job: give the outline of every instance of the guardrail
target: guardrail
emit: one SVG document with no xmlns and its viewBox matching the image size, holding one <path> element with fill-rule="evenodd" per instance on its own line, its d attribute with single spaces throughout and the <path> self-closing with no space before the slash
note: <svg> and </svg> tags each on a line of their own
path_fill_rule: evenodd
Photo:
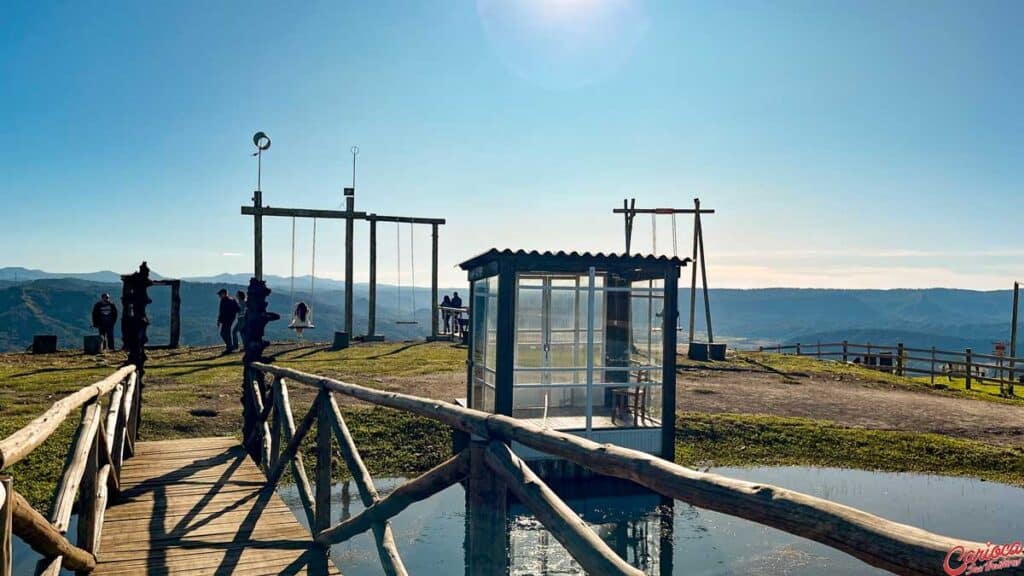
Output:
<svg viewBox="0 0 1024 576">
<path fill-rule="evenodd" d="M 54 495 L 49 519 L 35 509 L 17 492 L 14 480 L 8 475 L 0 476 L 0 574 L 6 576 L 12 573 L 11 540 L 12 532 L 45 558 L 40 574 L 57 576 L 63 567 L 80 572 L 90 572 L 95 568 L 105 510 L 112 493 L 117 495 L 122 461 L 134 453 L 134 445 L 137 438 L 141 405 L 141 379 L 134 365 L 127 365 L 105 378 L 55 402 L 46 412 L 0 442 L 0 472 L 5 471 L 30 454 L 51 436 L 74 410 L 81 408 L 81 420 L 68 450 L 62 476 Z M 66 534 L 77 497 L 77 537 L 73 544 Z M 104 410 L 100 400 L 109 393 L 110 397 Z"/>
<path fill-rule="evenodd" d="M 766 484 L 748 482 L 693 470 L 645 453 L 608 444 L 599 444 L 578 436 L 542 428 L 508 416 L 491 414 L 443 402 L 395 392 L 386 392 L 269 364 L 252 363 L 246 371 L 247 391 L 257 408 L 248 441 L 259 447 L 256 458 L 263 461 L 268 485 L 274 486 L 289 465 L 299 485 L 299 494 L 316 541 L 324 545 L 336 544 L 372 528 L 386 573 L 406 574 L 386 521 L 410 504 L 430 496 L 468 476 L 471 484 L 481 468 L 488 478 L 499 477 L 583 567 L 587 573 L 641 575 L 610 548 L 508 447 L 512 441 L 576 463 L 604 475 L 629 480 L 663 495 L 698 506 L 750 520 L 826 544 L 875 566 L 901 574 L 943 574 L 942 566 L 956 546 L 964 550 L 985 549 L 984 544 L 961 541 L 902 524 L 817 497 Z M 336 392 L 359 400 L 437 420 L 472 438 L 470 447 L 380 499 L 349 433 L 333 396 Z M 330 525 L 331 436 L 336 436 L 343 458 L 353 475 L 366 509 L 360 514 Z M 298 425 L 293 424 L 286 382 L 298 383 L 318 390 L 314 403 Z M 306 478 L 298 445 L 316 423 L 317 479 L 314 492 Z M 263 376 L 269 376 L 272 382 L 268 387 Z M 267 423 L 273 413 L 273 426 Z"/>
<path fill-rule="evenodd" d="M 798 355 L 856 363 L 865 367 L 902 376 L 910 374 L 930 375 L 933 384 L 936 376 L 951 378 L 960 377 L 965 378 L 965 388 L 971 390 L 973 381 L 999 384 L 1001 394 L 1011 397 L 1014 393 L 1014 386 L 1024 380 L 1024 370 L 1018 370 L 1017 365 L 1024 364 L 1024 358 L 977 353 L 968 347 L 963 351 L 950 351 L 933 348 L 912 348 L 900 343 L 893 345 L 841 342 L 760 346 L 758 351 Z"/>
</svg>

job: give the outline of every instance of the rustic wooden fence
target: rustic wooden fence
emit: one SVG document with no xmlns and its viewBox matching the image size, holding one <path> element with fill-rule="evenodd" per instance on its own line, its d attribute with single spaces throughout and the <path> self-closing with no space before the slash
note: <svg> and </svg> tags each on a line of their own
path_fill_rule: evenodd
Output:
<svg viewBox="0 0 1024 576">
<path fill-rule="evenodd" d="M 640 575 L 639 571 L 617 555 L 507 446 L 513 441 L 578 464 L 600 474 L 629 480 L 661 494 L 700 507 L 744 518 L 822 543 L 852 555 L 869 564 L 901 574 L 943 574 L 942 565 L 952 547 L 963 546 L 965 550 L 985 548 L 983 544 L 957 540 L 898 523 L 840 504 L 771 485 L 742 481 L 686 468 L 648 454 L 539 427 L 514 418 L 481 412 L 445 402 L 377 390 L 277 366 L 253 362 L 249 390 L 260 408 L 250 429 L 271 486 L 275 486 L 286 468 L 291 468 L 315 540 L 324 545 L 339 543 L 363 531 L 372 530 L 387 574 L 406 574 L 387 521 L 412 503 L 436 493 L 466 477 L 482 458 L 491 475 L 500 478 L 517 498 L 528 507 L 588 573 Z M 473 439 L 468 448 L 380 499 L 334 399 L 335 393 L 440 421 Z M 331 437 L 336 437 L 342 456 L 354 477 L 366 510 L 337 524 L 330 525 Z M 287 388 L 289 381 L 316 389 L 315 401 L 298 425 L 294 424 Z M 316 487 L 308 481 L 298 446 L 316 423 Z"/>
<path fill-rule="evenodd" d="M 759 351 L 802 356 L 856 363 L 867 368 L 891 373 L 901 376 L 910 374 L 929 375 L 933 384 L 936 376 L 951 378 L 956 377 L 965 379 L 965 387 L 970 390 L 973 382 L 998 384 L 1003 395 L 1013 395 L 1015 384 L 1019 384 L 1022 371 L 1017 369 L 1017 364 L 1024 364 L 1024 358 L 977 353 L 969 348 L 962 351 L 950 351 L 933 348 L 912 348 L 900 343 L 893 345 L 863 344 L 844 341 L 840 342 L 760 346 Z"/>
<path fill-rule="evenodd" d="M 0 476 L 0 576 L 9 576 L 12 572 L 12 532 L 44 557 L 39 573 L 50 576 L 57 576 L 63 567 L 80 572 L 89 572 L 95 568 L 105 510 L 110 497 L 118 492 L 122 461 L 133 454 L 140 419 L 142 382 L 134 365 L 127 365 L 100 381 L 85 387 L 53 404 L 45 413 L 0 442 L 0 472 L 4 472 L 30 454 L 52 435 L 77 408 L 81 410 L 81 419 L 68 450 L 63 473 L 53 498 L 49 518 L 32 507 L 17 491 L 17 483 L 8 474 Z M 77 536 L 73 544 L 67 534 L 76 496 L 78 513 Z M 101 400 L 109 394 L 105 410 Z"/>
</svg>

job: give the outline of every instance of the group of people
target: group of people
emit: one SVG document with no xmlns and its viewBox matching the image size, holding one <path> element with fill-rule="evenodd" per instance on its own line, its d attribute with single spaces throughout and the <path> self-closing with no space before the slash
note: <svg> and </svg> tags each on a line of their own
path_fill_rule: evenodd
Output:
<svg viewBox="0 0 1024 576">
<path fill-rule="evenodd" d="M 442 334 L 451 334 L 457 336 L 461 336 L 463 329 L 462 322 L 463 310 L 463 302 L 457 291 L 451 296 L 445 294 L 440 305 L 442 316 Z"/>
<path fill-rule="evenodd" d="M 220 335 L 225 344 L 225 355 L 237 351 L 240 341 L 244 351 L 245 343 L 245 328 L 246 310 L 245 305 L 246 293 L 241 290 L 237 291 L 235 298 L 230 297 L 228 291 L 223 288 L 217 292 L 220 299 L 217 323 Z"/>
<path fill-rule="evenodd" d="M 217 322 L 219 333 L 225 345 L 224 354 L 232 353 L 238 350 L 240 342 L 245 348 L 246 293 L 240 289 L 232 299 L 227 290 L 223 288 L 218 291 L 219 303 Z M 94 306 L 92 312 L 92 325 L 99 332 L 103 348 L 109 350 L 115 350 L 114 329 L 118 316 L 118 310 L 107 293 L 103 293 L 100 299 Z M 446 294 L 441 302 L 442 322 L 442 333 L 461 336 L 464 329 L 463 314 L 463 302 L 457 291 L 450 296 Z"/>
<path fill-rule="evenodd" d="M 237 350 L 240 342 L 245 347 L 245 325 L 246 311 L 245 306 L 246 292 L 238 290 L 235 298 L 230 297 L 228 291 L 222 288 L 217 292 L 220 299 L 217 323 L 220 335 L 225 344 L 225 353 L 231 353 Z M 118 310 L 116 306 L 111 300 L 108 293 L 103 293 L 92 309 L 92 325 L 99 333 L 102 348 L 108 350 L 115 350 L 114 330 L 118 317 Z"/>
</svg>

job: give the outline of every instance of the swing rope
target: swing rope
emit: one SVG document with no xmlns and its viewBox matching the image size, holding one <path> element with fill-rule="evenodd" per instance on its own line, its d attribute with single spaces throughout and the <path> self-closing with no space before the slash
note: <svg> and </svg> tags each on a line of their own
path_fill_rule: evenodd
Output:
<svg viewBox="0 0 1024 576">
<path fill-rule="evenodd" d="M 410 261 L 411 291 L 411 301 L 412 307 L 410 315 L 410 321 L 415 322 L 416 300 L 416 294 L 415 290 L 416 286 L 415 279 L 415 270 L 414 231 L 413 224 L 411 221 L 409 225 Z"/>
<path fill-rule="evenodd" d="M 402 293 L 401 270 L 401 236 L 400 232 L 401 228 L 400 223 L 396 223 L 396 239 L 397 263 L 396 267 L 397 285 L 397 301 L 399 309 L 401 311 L 402 303 Z"/>
<path fill-rule="evenodd" d="M 410 301 L 412 308 L 408 319 L 401 318 L 394 323 L 398 324 L 418 324 L 415 318 L 416 297 L 415 294 L 415 257 L 414 246 L 413 223 L 409 222 L 410 265 L 411 291 Z M 398 308 L 401 316 L 403 308 L 401 292 L 402 288 L 401 278 L 402 274 L 401 248 L 402 244 L 401 233 L 401 223 L 396 222 L 396 247 L 397 255 L 396 262 L 398 301 Z"/>
<path fill-rule="evenodd" d="M 315 293 L 315 274 L 316 252 L 317 221 L 315 217 L 313 220 L 312 241 L 311 272 L 310 301 L 308 314 L 309 318 L 309 323 L 312 324 L 312 303 Z"/>
<path fill-rule="evenodd" d="M 294 311 L 295 305 L 295 256 L 296 252 L 295 248 L 296 234 L 296 220 L 294 216 L 292 218 L 291 243 L 291 258 L 290 281 L 290 291 L 291 307 Z"/>
<path fill-rule="evenodd" d="M 678 257 L 677 248 L 677 233 L 676 214 L 673 212 L 671 216 L 672 224 L 672 233 L 673 253 L 673 257 L 676 258 Z"/>
</svg>

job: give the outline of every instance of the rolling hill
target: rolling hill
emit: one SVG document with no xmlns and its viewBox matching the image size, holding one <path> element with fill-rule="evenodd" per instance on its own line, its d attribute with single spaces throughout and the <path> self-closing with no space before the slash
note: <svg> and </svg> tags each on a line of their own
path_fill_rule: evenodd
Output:
<svg viewBox="0 0 1024 576">
<path fill-rule="evenodd" d="M 760 344 L 849 340 L 853 342 L 893 343 L 901 340 L 909 346 L 990 350 L 994 341 L 1009 339 L 1011 291 L 979 291 L 948 289 L 908 290 L 840 290 L 775 288 L 746 290 L 720 289 L 709 291 L 716 338 L 729 341 L 739 347 L 754 347 Z M 18 350 L 30 345 L 33 334 L 57 334 L 62 347 L 80 347 L 82 336 L 92 333 L 89 320 L 90 308 L 100 293 L 108 290 L 118 300 L 121 285 L 94 281 L 118 276 L 111 272 L 65 275 L 21 268 L 0 268 L 0 350 Z M 228 274 L 182 280 L 182 343 L 196 346 L 219 343 L 215 322 L 217 303 L 216 290 L 223 286 L 233 292 L 244 287 L 245 275 Z M 430 324 L 430 289 L 416 288 L 416 311 L 412 313 L 409 287 L 403 288 L 400 305 L 396 286 L 378 286 L 378 332 L 393 340 L 427 336 Z M 317 329 L 306 337 L 326 341 L 342 326 L 343 285 L 335 280 L 317 280 L 315 297 L 310 299 L 308 278 L 296 278 L 297 299 L 312 301 Z M 283 340 L 295 337 L 286 327 L 292 305 L 289 278 L 270 276 L 266 279 L 273 290 L 270 308 L 286 317 L 268 327 L 269 338 Z M 152 291 L 154 303 L 150 308 L 152 343 L 166 341 L 169 324 L 169 289 L 156 287 Z M 367 285 L 355 284 L 355 333 L 360 334 L 366 330 Z M 681 326 L 686 327 L 689 290 L 680 290 Z M 703 331 L 702 295 L 698 290 L 697 329 Z M 420 324 L 397 324 L 412 317 Z M 468 299 L 468 288 L 456 287 Z"/>
</svg>

